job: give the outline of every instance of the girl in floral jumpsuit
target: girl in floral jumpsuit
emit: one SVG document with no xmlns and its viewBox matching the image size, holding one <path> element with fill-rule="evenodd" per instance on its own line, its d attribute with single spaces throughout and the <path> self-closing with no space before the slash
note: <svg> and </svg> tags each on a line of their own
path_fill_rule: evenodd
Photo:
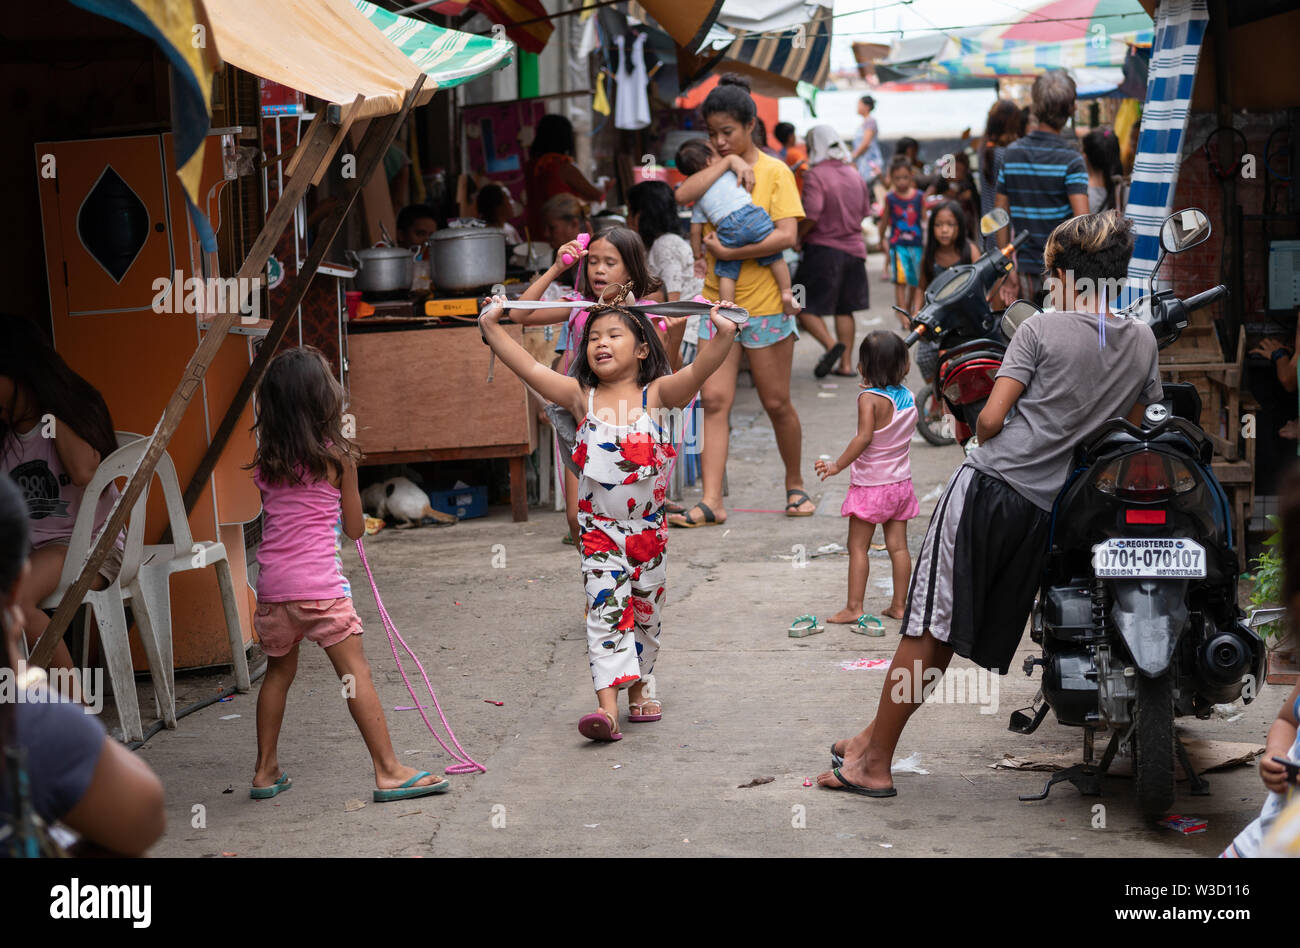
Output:
<svg viewBox="0 0 1300 948">
<path fill-rule="evenodd" d="M 736 323 L 712 309 L 711 317 L 717 331 L 691 364 L 672 374 L 662 342 L 644 315 L 622 308 L 623 294 L 618 292 L 613 303 L 592 308 L 569 376 L 560 374 L 539 363 L 498 324 L 505 298 L 495 297 L 479 319 L 484 336 L 499 358 L 537 393 L 581 418 L 573 459 L 583 471 L 579 481 L 579 525 L 587 603 L 588 656 L 599 707 L 579 720 L 579 732 L 591 740 L 619 741 L 617 694 L 629 690 L 629 721 L 658 721 L 663 706 L 644 696 L 645 678 L 654 667 L 659 645 L 660 613 L 664 599 L 666 522 L 662 510 L 673 451 L 656 419 L 663 411 L 686 408 L 706 378 L 722 364 L 736 335 Z"/>
</svg>

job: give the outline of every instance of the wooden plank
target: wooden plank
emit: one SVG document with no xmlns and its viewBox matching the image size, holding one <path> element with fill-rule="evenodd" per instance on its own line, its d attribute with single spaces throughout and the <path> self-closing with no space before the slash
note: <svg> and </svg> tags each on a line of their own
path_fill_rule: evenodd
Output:
<svg viewBox="0 0 1300 948">
<path fill-rule="evenodd" d="M 315 273 L 365 182 L 382 164 L 382 157 L 413 104 L 425 78 L 423 73 L 404 101 L 402 110 L 392 116 L 375 120 L 358 156 L 358 178 L 347 183 L 342 197 L 319 225 L 312 247 L 300 273 L 293 279 L 270 329 L 214 435 L 205 454 L 186 489 L 184 497 L 187 512 L 192 510 L 238 420 L 275 353 Z M 300 182 L 304 191 L 314 174 L 304 174 L 290 181 L 295 185 Z M 324 154 L 329 155 L 333 142 L 324 142 Z M 274 209 L 279 210 L 283 197 Z"/>
<path fill-rule="evenodd" d="M 33 650 L 29 660 L 33 666 L 47 667 L 72 618 L 127 520 L 128 513 L 153 476 L 156 466 L 210 365 L 239 314 L 231 311 L 217 316 L 193 353 L 153 432 L 149 446 L 106 521 L 104 528 L 75 581 L 65 592 L 48 626 Z M 237 274 L 239 279 L 250 280 L 264 273 L 267 259 L 283 231 L 292 219 L 297 203 L 310 185 L 310 175 L 304 175 L 287 185 L 282 201 L 276 205 Z M 314 135 L 310 154 L 302 160 L 311 167 L 323 159 L 329 141 L 324 135 Z"/>
<path fill-rule="evenodd" d="M 406 451 L 380 452 L 365 455 L 362 460 L 362 465 L 375 465 L 472 460 L 519 457 L 529 456 L 536 448 L 528 444 L 504 445 L 469 448 L 419 449 Z"/>
</svg>

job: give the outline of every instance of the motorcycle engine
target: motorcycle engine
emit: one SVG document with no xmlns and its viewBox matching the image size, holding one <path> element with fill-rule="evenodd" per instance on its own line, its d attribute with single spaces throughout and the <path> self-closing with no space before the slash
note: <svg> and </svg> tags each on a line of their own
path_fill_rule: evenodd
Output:
<svg viewBox="0 0 1300 948">
<path fill-rule="evenodd" d="M 1121 655 L 1119 666 L 1112 665 L 1112 655 L 1109 645 L 1099 645 L 1096 651 L 1098 678 L 1098 702 L 1102 717 L 1112 725 L 1126 725 L 1131 723 L 1131 712 L 1137 697 L 1137 670 L 1135 666 L 1125 664 Z"/>
</svg>

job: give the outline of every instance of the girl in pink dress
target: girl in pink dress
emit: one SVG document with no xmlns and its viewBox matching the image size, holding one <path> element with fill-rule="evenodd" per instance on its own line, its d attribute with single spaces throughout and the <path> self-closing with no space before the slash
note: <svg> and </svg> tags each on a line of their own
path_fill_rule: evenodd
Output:
<svg viewBox="0 0 1300 948">
<path fill-rule="evenodd" d="M 869 334 L 860 345 L 858 368 L 863 380 L 858 398 L 858 429 L 838 461 L 817 460 L 815 467 L 822 480 L 849 468 L 851 484 L 841 512 L 849 521 L 848 547 L 850 556 L 847 606 L 826 621 L 853 625 L 853 631 L 871 635 L 884 635 L 882 620 L 864 613 L 864 600 L 869 571 L 869 548 L 878 524 L 883 526 L 884 540 L 892 565 L 893 590 L 891 603 L 884 615 L 902 620 L 911 568 L 906 536 L 906 521 L 918 515 L 919 507 L 911 479 L 909 451 L 918 415 L 911 392 L 902 385 L 909 367 L 908 352 L 901 339 L 892 332 L 879 331 Z"/>
</svg>

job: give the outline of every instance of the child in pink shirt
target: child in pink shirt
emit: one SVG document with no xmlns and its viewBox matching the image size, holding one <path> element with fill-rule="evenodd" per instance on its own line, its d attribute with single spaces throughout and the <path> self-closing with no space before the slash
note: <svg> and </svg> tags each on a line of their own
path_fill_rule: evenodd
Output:
<svg viewBox="0 0 1300 948">
<path fill-rule="evenodd" d="M 919 507 L 910 474 L 910 445 L 918 417 L 912 393 L 902 385 L 909 367 L 908 349 L 894 332 L 879 331 L 869 334 L 860 345 L 858 368 L 863 380 L 858 398 L 858 429 L 840 458 L 833 462 L 818 460 L 814 468 L 823 480 L 849 467 L 851 484 L 841 513 L 850 519 L 848 545 L 850 558 L 847 606 L 826 621 L 856 626 L 851 630 L 871 635 L 884 635 L 882 620 L 864 613 L 865 590 L 869 573 L 869 548 L 878 523 L 883 526 L 885 545 L 891 560 L 893 585 L 892 602 L 883 615 L 902 620 L 912 563 L 906 542 L 906 521 L 918 515 Z"/>
<path fill-rule="evenodd" d="M 358 487 L 356 462 L 360 454 L 342 433 L 343 391 L 323 355 L 313 347 L 288 349 L 273 359 L 258 389 L 256 430 L 259 443 L 252 467 L 263 505 L 263 531 L 258 553 L 258 606 L 253 625 L 269 662 L 257 701 L 257 758 L 250 797 L 265 800 L 292 786 L 278 762 L 278 741 L 289 689 L 296 674 L 299 644 L 303 638 L 322 646 L 344 685 L 349 708 L 371 756 L 375 772 L 374 801 L 383 802 L 440 793 L 449 789 L 449 781 L 398 763 L 361 641 L 362 626 L 352 604 L 350 587 L 342 572 L 339 531 L 356 540 L 364 533 L 364 519 Z"/>
</svg>

